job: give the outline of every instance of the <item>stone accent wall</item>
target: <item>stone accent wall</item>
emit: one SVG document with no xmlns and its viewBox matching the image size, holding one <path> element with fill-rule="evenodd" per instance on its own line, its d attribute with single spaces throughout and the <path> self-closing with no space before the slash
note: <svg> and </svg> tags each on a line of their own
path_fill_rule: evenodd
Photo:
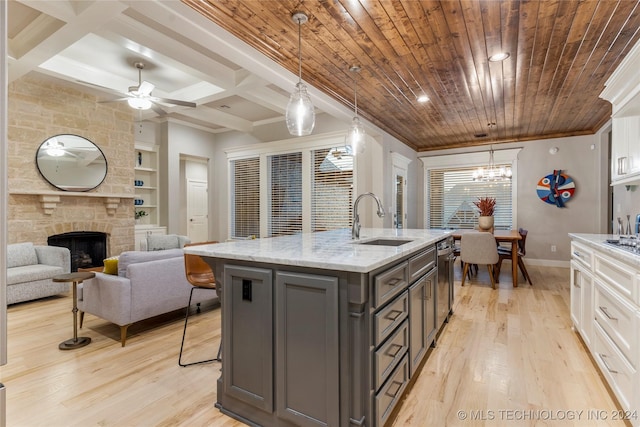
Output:
<svg viewBox="0 0 640 427">
<path fill-rule="evenodd" d="M 134 111 L 124 103 L 110 103 L 100 104 L 97 97 L 80 91 L 52 78 L 31 73 L 9 84 L 8 89 L 8 176 L 9 180 L 8 243 L 30 241 L 36 244 L 46 244 L 49 235 L 72 231 L 98 231 L 108 233 L 108 253 L 115 255 L 134 248 L 134 209 L 133 202 L 134 186 Z M 75 134 L 89 139 L 102 150 L 107 160 L 107 176 L 102 184 L 88 193 L 124 195 L 115 211 L 108 214 L 103 197 L 69 196 L 49 184 L 39 173 L 35 160 L 37 149 L 47 138 L 58 134 Z M 60 192 L 60 201 L 50 214 L 46 214 L 38 195 L 24 195 L 20 192 Z"/>
</svg>

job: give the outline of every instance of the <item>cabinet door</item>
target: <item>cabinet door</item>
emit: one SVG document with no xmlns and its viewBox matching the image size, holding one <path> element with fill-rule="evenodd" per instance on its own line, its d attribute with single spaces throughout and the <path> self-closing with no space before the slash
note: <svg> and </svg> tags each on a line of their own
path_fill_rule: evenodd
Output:
<svg viewBox="0 0 640 427">
<path fill-rule="evenodd" d="M 582 320 L 582 301 L 581 278 L 582 272 L 576 262 L 572 260 L 571 265 L 570 294 L 571 304 L 571 318 L 576 331 L 580 331 Z"/>
<path fill-rule="evenodd" d="M 272 270 L 230 265 L 224 265 L 224 280 L 222 285 L 223 345 L 223 360 L 224 367 L 222 371 L 224 394 L 230 396 L 268 412 L 273 413 L 273 361 Z"/>
<path fill-rule="evenodd" d="M 409 288 L 409 332 L 410 336 L 409 345 L 409 350 L 410 376 L 413 376 L 417 368 L 424 357 L 429 346 L 433 341 L 436 330 L 436 305 L 435 307 L 436 269 L 421 278 Z"/>
<path fill-rule="evenodd" d="M 629 174 L 636 174 L 640 173 L 640 116 L 625 117 L 626 137 L 627 141 L 628 171 Z"/>
<path fill-rule="evenodd" d="M 339 330 L 338 307 L 338 279 L 334 277 L 277 271 L 275 304 L 276 316 L 276 387 L 278 399 L 276 411 L 279 418 L 286 419 L 299 426 L 339 426 Z"/>
<path fill-rule="evenodd" d="M 582 305 L 581 312 L 582 316 L 581 320 L 580 329 L 581 334 L 587 346 L 590 346 L 592 337 L 594 320 L 594 280 L 592 274 L 586 271 L 582 271 L 580 275 L 581 283 L 581 301 Z"/>
<path fill-rule="evenodd" d="M 611 177 L 612 181 L 624 178 L 626 171 L 627 151 L 628 151 L 626 135 L 626 126 L 623 118 L 614 118 L 612 121 L 612 135 L 611 158 Z"/>
</svg>

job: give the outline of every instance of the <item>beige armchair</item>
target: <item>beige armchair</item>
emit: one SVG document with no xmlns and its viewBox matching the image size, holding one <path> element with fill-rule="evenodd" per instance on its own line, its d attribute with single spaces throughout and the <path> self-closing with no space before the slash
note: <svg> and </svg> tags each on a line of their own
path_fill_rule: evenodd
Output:
<svg viewBox="0 0 640 427">
<path fill-rule="evenodd" d="M 499 262 L 499 257 L 495 238 L 492 233 L 484 232 L 469 232 L 463 234 L 461 238 L 460 249 L 460 254 L 461 260 L 464 264 L 464 269 L 462 277 L 462 286 L 464 286 L 466 276 L 470 265 L 474 264 L 481 265 L 487 265 L 492 286 L 495 290 L 494 265 Z"/>
</svg>

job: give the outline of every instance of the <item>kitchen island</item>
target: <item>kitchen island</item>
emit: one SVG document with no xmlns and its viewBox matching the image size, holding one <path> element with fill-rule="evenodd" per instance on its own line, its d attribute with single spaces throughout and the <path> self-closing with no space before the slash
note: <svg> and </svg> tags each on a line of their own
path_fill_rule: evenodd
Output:
<svg viewBox="0 0 640 427">
<path fill-rule="evenodd" d="M 225 413 L 250 425 L 277 426 L 383 426 L 423 362 L 441 326 L 437 324 L 437 243 L 450 237 L 451 232 L 444 230 L 363 229 L 359 240 L 351 240 L 351 230 L 332 231 L 189 247 L 184 251 L 202 256 L 213 267 L 222 303 L 222 372 L 217 384 L 217 407 Z"/>
</svg>

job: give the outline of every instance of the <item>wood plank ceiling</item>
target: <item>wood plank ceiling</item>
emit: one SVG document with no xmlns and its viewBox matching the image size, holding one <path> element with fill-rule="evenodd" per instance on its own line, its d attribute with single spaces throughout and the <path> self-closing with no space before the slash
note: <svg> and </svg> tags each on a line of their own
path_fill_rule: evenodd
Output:
<svg viewBox="0 0 640 427">
<path fill-rule="evenodd" d="M 500 0 L 446 1 L 405 0 L 182 0 L 187 4 L 293 73 L 298 73 L 298 28 L 291 18 L 292 12 L 299 10 L 309 15 L 309 22 L 302 26 L 302 75 L 304 81 L 353 109 L 354 75 L 348 70 L 354 63 L 362 67 L 358 80 L 358 109 L 360 115 L 418 151 L 595 133 L 610 118 L 611 105 L 598 97 L 607 79 L 640 36 L 640 1 L 632 0 L 550 0 L 536 1 Z M 490 62 L 487 57 L 501 51 L 508 52 L 511 56 L 503 62 Z M 431 100 L 423 105 L 415 101 L 419 94 L 426 94 Z"/>
</svg>

